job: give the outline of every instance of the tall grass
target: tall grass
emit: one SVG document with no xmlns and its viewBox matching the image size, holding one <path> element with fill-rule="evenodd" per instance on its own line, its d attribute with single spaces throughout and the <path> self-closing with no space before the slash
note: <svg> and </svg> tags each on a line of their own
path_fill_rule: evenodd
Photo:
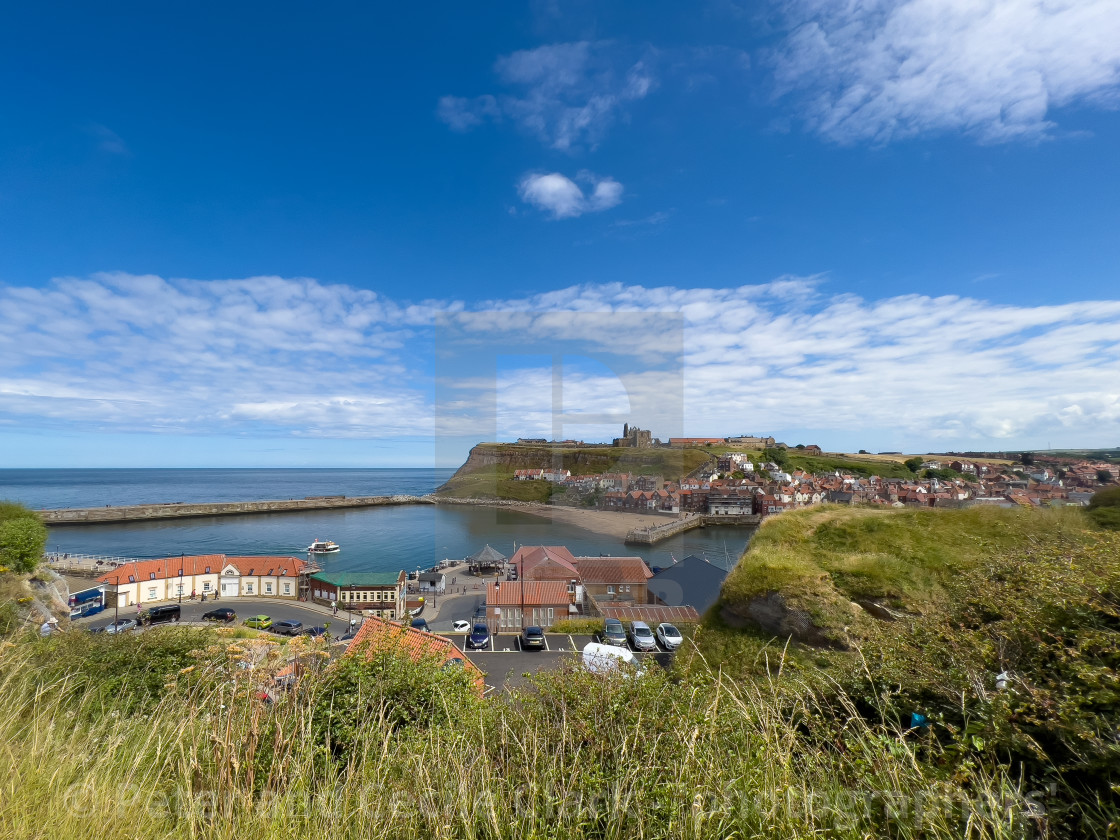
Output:
<svg viewBox="0 0 1120 840">
<path fill-rule="evenodd" d="M 846 722 L 824 715 L 808 691 L 799 696 L 770 690 L 765 681 L 743 686 L 729 682 L 717 671 L 681 678 L 658 672 L 636 679 L 602 678 L 571 666 L 546 673 L 522 693 L 478 702 L 453 681 L 441 682 L 436 707 L 423 719 L 401 722 L 392 696 L 371 684 L 372 699 L 333 692 L 329 668 L 305 676 L 299 688 L 269 705 L 255 698 L 263 674 L 231 667 L 228 652 L 212 649 L 167 679 L 160 697 L 105 696 L 94 683 L 64 668 L 68 641 L 27 639 L 5 647 L 0 658 L 0 836 L 7 838 L 238 838 L 674 838 L 772 837 L 1025 838 L 1037 827 L 1028 792 L 998 769 L 975 767 L 965 782 L 936 769 L 936 744 L 917 733 L 866 723 L 854 712 Z M 329 711 L 356 705 L 372 710 L 344 744 L 330 744 Z"/>
</svg>

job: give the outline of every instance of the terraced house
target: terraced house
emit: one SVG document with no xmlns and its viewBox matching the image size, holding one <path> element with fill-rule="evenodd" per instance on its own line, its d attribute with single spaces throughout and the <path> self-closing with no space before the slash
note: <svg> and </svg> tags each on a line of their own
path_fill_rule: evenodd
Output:
<svg viewBox="0 0 1120 840">
<path fill-rule="evenodd" d="M 270 556 L 236 557 L 216 554 L 212 555 L 174 557 L 124 563 L 99 577 L 97 581 L 106 585 L 106 602 L 108 606 L 125 607 L 189 597 L 193 595 L 231 599 L 256 596 L 298 599 L 300 592 L 301 577 L 307 569 L 307 562 L 296 557 Z"/>
</svg>

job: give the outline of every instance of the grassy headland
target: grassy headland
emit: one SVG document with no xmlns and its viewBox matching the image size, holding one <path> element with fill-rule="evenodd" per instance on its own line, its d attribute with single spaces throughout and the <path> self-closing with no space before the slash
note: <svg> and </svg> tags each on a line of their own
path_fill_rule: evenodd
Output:
<svg viewBox="0 0 1120 840">
<path fill-rule="evenodd" d="M 807 684 L 843 716 L 851 699 L 861 717 L 908 726 L 914 714 L 922 715 L 943 752 L 935 764 L 964 779 L 980 766 L 1002 767 L 1038 790 L 1054 790 L 1051 819 L 1071 836 L 1103 836 L 1120 828 L 1120 662 L 1120 534 L 1100 530 L 1079 510 L 880 510 L 821 507 L 768 519 L 723 587 L 721 603 L 711 612 L 698 638 L 707 663 L 748 684 L 762 679 L 799 697 Z"/>
<path fill-rule="evenodd" d="M 467 460 L 437 494 L 454 498 L 490 498 L 540 502 L 547 502 L 560 490 L 542 481 L 523 482 L 513 480 L 518 469 L 549 468 L 567 469 L 574 475 L 597 475 L 609 472 L 623 472 L 638 475 L 653 475 L 675 480 L 687 474 L 710 459 L 709 454 L 699 450 L 617 448 L 608 446 L 586 447 L 556 447 L 493 443 L 481 443 L 473 447 Z"/>
</svg>

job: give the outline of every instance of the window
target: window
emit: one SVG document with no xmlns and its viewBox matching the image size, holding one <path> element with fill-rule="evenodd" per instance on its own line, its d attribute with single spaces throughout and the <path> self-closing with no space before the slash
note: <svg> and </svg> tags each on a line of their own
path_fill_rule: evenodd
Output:
<svg viewBox="0 0 1120 840">
<path fill-rule="evenodd" d="M 156 579 L 156 575 L 155 572 L 151 572 L 153 573 L 150 573 L 149 578 L 150 580 L 154 580 Z"/>
<path fill-rule="evenodd" d="M 205 568 L 205 572 L 206 574 L 210 574 L 211 572 L 211 568 L 210 566 L 206 566 Z"/>
<path fill-rule="evenodd" d="M 630 585 L 625 585 L 625 591 L 630 593 L 631 589 Z"/>
<path fill-rule="evenodd" d="M 180 596 L 183 594 L 184 588 L 183 584 L 177 584 L 176 586 L 176 590 L 177 590 L 176 594 Z"/>
<path fill-rule="evenodd" d="M 156 599 L 157 595 L 157 589 L 154 587 L 150 587 L 148 590 L 148 600 L 152 600 Z"/>
<path fill-rule="evenodd" d="M 212 584 L 208 581 L 203 581 L 203 592 L 210 592 Z"/>
<path fill-rule="evenodd" d="M 613 594 L 615 593 L 615 589 L 613 585 L 608 585 L 607 588 L 607 594 Z"/>
<path fill-rule="evenodd" d="M 285 582 L 283 586 L 284 586 L 284 594 L 290 594 L 290 583 L 286 582 Z"/>
<path fill-rule="evenodd" d="M 135 580 L 135 576 L 131 575 L 128 578 L 128 582 L 132 583 L 136 582 Z"/>
<path fill-rule="evenodd" d="M 272 594 L 273 590 L 273 586 L 271 582 L 265 582 L 265 590 L 266 594 Z"/>
<path fill-rule="evenodd" d="M 254 587 L 252 583 L 247 583 L 246 586 L 246 593 L 251 595 L 253 592 Z"/>
</svg>

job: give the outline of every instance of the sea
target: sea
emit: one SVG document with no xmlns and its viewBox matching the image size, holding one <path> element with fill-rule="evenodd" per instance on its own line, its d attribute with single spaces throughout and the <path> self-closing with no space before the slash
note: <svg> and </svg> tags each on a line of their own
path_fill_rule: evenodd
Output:
<svg viewBox="0 0 1120 840">
<path fill-rule="evenodd" d="M 205 517 L 144 522 L 49 527 L 48 552 L 132 558 L 168 557 L 181 554 L 270 555 L 305 556 L 307 547 L 314 539 L 330 539 L 341 545 L 341 552 L 317 557 L 325 571 L 387 571 L 427 569 L 444 560 L 460 560 L 489 545 L 508 557 L 521 545 L 566 545 L 576 556 L 642 556 L 651 567 L 665 567 L 692 553 L 728 568 L 737 561 L 753 533 L 750 529 L 723 527 L 695 529 L 652 546 L 626 546 L 623 540 L 514 510 L 466 505 L 403 505 L 368 508 Z M 224 502 L 302 498 L 313 496 L 421 495 L 432 492 L 452 475 L 452 469 L 0 469 L 0 500 L 17 501 L 36 509 L 72 508 L 184 502 Z"/>
</svg>

